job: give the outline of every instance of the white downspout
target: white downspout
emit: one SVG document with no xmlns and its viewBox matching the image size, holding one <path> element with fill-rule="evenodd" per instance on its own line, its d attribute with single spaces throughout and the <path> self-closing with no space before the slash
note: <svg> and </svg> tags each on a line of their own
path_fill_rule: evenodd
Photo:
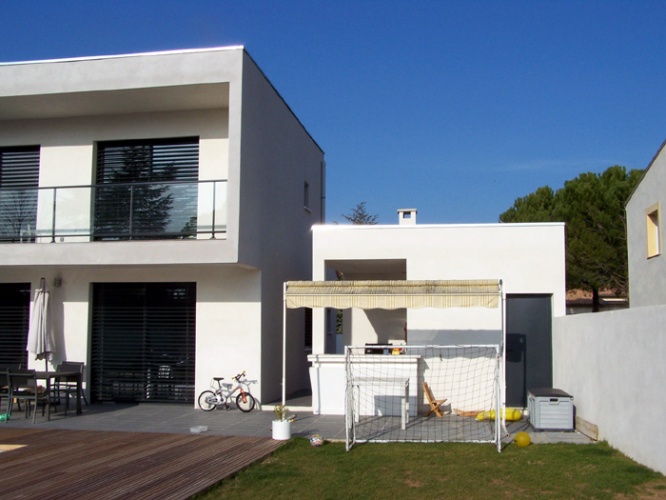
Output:
<svg viewBox="0 0 666 500">
<path fill-rule="evenodd" d="M 284 406 L 286 403 L 286 345 L 287 319 L 286 292 L 287 284 L 286 281 L 283 285 L 283 327 L 282 366 L 282 405 Z"/>
</svg>

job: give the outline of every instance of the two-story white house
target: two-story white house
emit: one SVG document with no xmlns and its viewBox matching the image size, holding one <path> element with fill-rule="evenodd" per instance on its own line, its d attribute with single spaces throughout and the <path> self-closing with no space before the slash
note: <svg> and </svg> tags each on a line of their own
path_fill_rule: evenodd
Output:
<svg viewBox="0 0 666 500">
<path fill-rule="evenodd" d="M 243 370 L 259 384 L 251 389 L 264 403 L 279 397 L 282 363 L 282 283 L 290 279 L 311 279 L 311 226 L 324 220 L 324 153 L 243 47 L 220 48 L 0 64 L 0 362 L 38 366 L 25 349 L 32 292 L 43 278 L 50 288 L 56 348 L 51 364 L 65 360 L 86 361 L 85 385 L 92 401 L 175 401 L 193 403 L 195 394 L 207 387 L 213 375 L 229 377 Z M 307 365 L 303 356 L 305 323 L 295 321 L 289 331 L 288 347 L 290 392 L 308 385 Z"/>
</svg>

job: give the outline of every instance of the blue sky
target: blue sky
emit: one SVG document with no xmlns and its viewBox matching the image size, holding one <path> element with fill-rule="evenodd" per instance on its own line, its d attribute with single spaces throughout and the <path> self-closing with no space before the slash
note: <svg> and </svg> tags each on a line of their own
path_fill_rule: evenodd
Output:
<svg viewBox="0 0 666 500">
<path fill-rule="evenodd" d="M 337 222 L 359 202 L 366 201 L 369 213 L 378 214 L 380 223 L 397 223 L 397 208 L 418 208 L 418 223 L 492 223 L 517 199 L 547 184 L 555 189 L 584 171 L 599 172 L 614 164 L 643 170 L 666 138 L 666 1 L 634 1 L 446 1 L 346 0 L 312 1 L 192 0 L 188 1 L 126 0 L 102 1 L 0 0 L 0 62 L 18 61 L 235 45 L 243 44 L 327 155 L 327 221 Z"/>
</svg>

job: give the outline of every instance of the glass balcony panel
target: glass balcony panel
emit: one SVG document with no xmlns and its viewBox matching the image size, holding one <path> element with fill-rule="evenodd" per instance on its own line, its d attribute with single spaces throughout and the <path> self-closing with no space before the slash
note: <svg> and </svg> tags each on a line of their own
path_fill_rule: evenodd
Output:
<svg viewBox="0 0 666 500">
<path fill-rule="evenodd" d="M 56 218 L 50 217 L 51 225 L 55 230 L 53 235 L 57 242 L 85 242 L 90 241 L 90 230 L 91 220 L 90 211 L 82 207 L 91 207 L 92 191 L 91 187 L 85 186 L 84 187 L 62 188 L 54 189 L 54 193 L 55 202 L 51 204 L 55 212 Z"/>
<path fill-rule="evenodd" d="M 201 239 L 213 237 L 217 234 L 226 233 L 227 215 L 226 207 L 227 205 L 227 182 L 201 182 L 198 187 L 198 227 L 197 238 Z"/>
<path fill-rule="evenodd" d="M 210 238 L 226 233 L 226 181 L 203 181 L 195 182 L 135 183 L 31 189 L 0 189 L 0 242 L 71 242 L 161 239 Z"/>
</svg>

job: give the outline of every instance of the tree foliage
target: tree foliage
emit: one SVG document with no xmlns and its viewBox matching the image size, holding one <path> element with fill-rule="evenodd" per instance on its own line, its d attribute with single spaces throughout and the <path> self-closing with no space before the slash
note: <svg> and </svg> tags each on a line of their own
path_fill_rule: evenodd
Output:
<svg viewBox="0 0 666 500">
<path fill-rule="evenodd" d="M 500 221 L 505 223 L 516 222 L 552 222 L 555 205 L 555 195 L 552 189 L 548 186 L 544 186 L 539 188 L 533 193 L 515 200 L 514 206 L 509 209 L 500 215 Z"/>
<path fill-rule="evenodd" d="M 342 214 L 342 217 L 353 224 L 358 225 L 377 225 L 378 214 L 368 214 L 366 207 L 366 202 L 364 201 L 359 203 L 353 208 L 349 214 Z"/>
<path fill-rule="evenodd" d="M 643 174 L 641 170 L 627 171 L 625 167 L 615 165 L 599 174 L 588 172 L 566 182 L 564 187 L 553 193 L 549 186 L 538 188 L 535 192 L 516 200 L 513 207 L 500 215 L 500 222 L 566 222 L 566 258 L 567 290 L 585 288 L 593 293 L 594 311 L 598 310 L 600 290 L 609 289 L 619 295 L 627 293 L 628 273 L 625 204 Z"/>
</svg>

